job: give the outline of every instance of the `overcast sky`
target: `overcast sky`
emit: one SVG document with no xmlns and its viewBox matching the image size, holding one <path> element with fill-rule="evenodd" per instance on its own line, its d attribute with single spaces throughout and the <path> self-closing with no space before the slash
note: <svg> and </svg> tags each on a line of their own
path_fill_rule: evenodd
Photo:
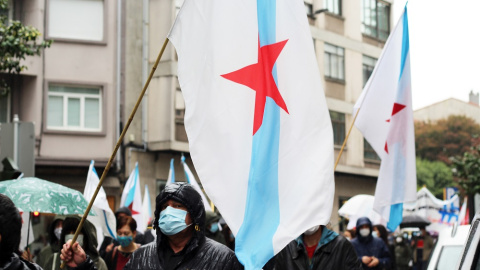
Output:
<svg viewBox="0 0 480 270">
<path fill-rule="evenodd" d="M 480 92 L 480 0 L 410 0 L 407 5 L 409 20 L 410 42 L 410 52 L 412 79 L 412 93 L 414 110 L 452 97 L 467 102 L 471 89 L 476 93 Z M 396 23 L 405 5 L 406 0 L 395 0 L 393 7 L 394 22 Z"/>
</svg>

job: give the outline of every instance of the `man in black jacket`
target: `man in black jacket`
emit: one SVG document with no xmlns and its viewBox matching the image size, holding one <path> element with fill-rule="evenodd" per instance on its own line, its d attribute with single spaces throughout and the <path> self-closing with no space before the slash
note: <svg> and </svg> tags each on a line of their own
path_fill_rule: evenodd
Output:
<svg viewBox="0 0 480 270">
<path fill-rule="evenodd" d="M 315 226 L 307 231 L 296 239 L 291 242 L 278 254 L 274 257 L 275 266 L 275 270 L 290 270 L 311 269 L 315 270 L 320 269 L 334 269 L 338 270 L 345 269 L 361 269 L 361 264 L 353 247 L 347 239 L 333 231 L 329 230 L 324 226 Z"/>
<path fill-rule="evenodd" d="M 156 201 L 155 219 L 153 223 L 157 236 L 156 241 L 143 246 L 134 252 L 124 269 L 128 270 L 133 269 L 143 270 L 148 269 L 154 269 L 165 270 L 176 269 L 180 270 L 187 269 L 244 269 L 233 252 L 227 247 L 205 237 L 205 210 L 201 197 L 190 184 L 174 183 L 166 186 L 164 190 L 157 196 Z M 69 267 L 77 267 L 81 269 L 93 269 L 90 260 L 82 253 L 82 249 L 75 243 L 72 251 L 68 242 L 62 250 L 62 259 L 66 261 Z"/>
</svg>

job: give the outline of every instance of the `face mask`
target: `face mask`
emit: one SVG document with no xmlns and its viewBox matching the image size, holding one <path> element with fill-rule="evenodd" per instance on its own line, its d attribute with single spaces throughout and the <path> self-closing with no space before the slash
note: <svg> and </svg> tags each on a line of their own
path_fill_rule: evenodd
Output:
<svg viewBox="0 0 480 270">
<path fill-rule="evenodd" d="M 175 235 L 189 226 L 193 224 L 186 225 L 185 220 L 187 213 L 186 211 L 180 209 L 176 209 L 169 206 L 164 210 L 160 212 L 159 225 L 161 231 L 166 235 Z"/>
<path fill-rule="evenodd" d="M 83 243 L 84 245 L 83 240 L 84 240 L 83 237 L 85 237 L 81 234 L 80 233 L 77 237 L 76 242 L 78 242 L 81 247 L 83 248 Z M 69 240 L 73 239 L 74 235 L 75 234 L 67 234 L 69 235 L 65 235 L 65 244 Z"/>
<path fill-rule="evenodd" d="M 397 243 L 401 243 L 403 239 L 402 237 L 397 237 L 396 240 Z"/>
<path fill-rule="evenodd" d="M 375 231 L 373 231 L 372 234 L 373 237 L 378 237 L 378 233 Z"/>
<path fill-rule="evenodd" d="M 370 229 L 368 228 L 362 228 L 364 229 L 360 229 L 359 232 L 362 237 L 367 237 L 370 233 Z"/>
<path fill-rule="evenodd" d="M 62 228 L 60 226 L 59 228 L 55 228 L 54 230 L 54 234 L 59 241 L 61 237 Z"/>
<path fill-rule="evenodd" d="M 215 223 L 211 224 L 211 225 L 210 229 L 209 229 L 211 233 L 216 233 L 219 229 L 218 223 Z"/>
<path fill-rule="evenodd" d="M 349 237 L 344 237 L 349 241 L 351 241 L 351 238 Z"/>
<path fill-rule="evenodd" d="M 304 232 L 305 235 L 311 235 L 318 231 L 319 227 L 319 225 L 318 225 L 316 226 L 315 226 L 311 228 Z"/>
<path fill-rule="evenodd" d="M 127 247 L 133 240 L 133 236 L 119 236 L 118 235 L 117 240 L 122 247 Z"/>
</svg>

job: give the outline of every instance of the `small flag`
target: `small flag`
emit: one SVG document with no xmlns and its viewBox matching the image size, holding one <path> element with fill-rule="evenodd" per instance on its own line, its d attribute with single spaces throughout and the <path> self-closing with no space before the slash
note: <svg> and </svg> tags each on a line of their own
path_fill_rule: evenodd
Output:
<svg viewBox="0 0 480 270">
<path fill-rule="evenodd" d="M 88 216 L 87 219 L 94 224 L 97 229 L 101 229 L 101 234 L 97 233 L 98 240 L 103 240 L 103 235 L 111 237 L 116 239 L 116 221 L 115 216 L 113 212 L 108 203 L 107 197 L 103 187 L 101 187 L 94 202 L 93 207 L 94 211 L 98 214 L 95 216 Z M 95 169 L 94 164 L 94 160 L 91 160 L 85 186 L 84 192 L 83 194 L 86 200 L 90 201 L 94 194 L 99 182 L 99 177 Z"/>
<path fill-rule="evenodd" d="M 170 162 L 170 167 L 168 176 L 166 184 L 167 185 L 175 182 L 175 178 L 174 163 L 174 159 L 172 158 Z"/>
<path fill-rule="evenodd" d="M 136 162 L 135 167 L 132 171 L 125 185 L 122 195 L 120 205 L 123 206 L 128 207 L 132 213 L 132 216 L 135 220 L 137 224 L 137 230 L 142 232 L 146 230 L 146 224 L 143 217 L 142 212 L 142 202 L 140 186 L 140 180 L 138 166 L 138 162 Z"/>
<path fill-rule="evenodd" d="M 185 161 L 185 157 L 182 155 L 181 159 L 182 165 L 183 165 L 186 177 L 188 183 L 192 185 L 196 191 L 200 194 L 205 208 L 205 210 L 209 210 L 212 211 L 209 202 L 205 196 L 204 192 L 202 190 L 196 180 L 193 174 L 190 170 L 188 166 Z"/>
<path fill-rule="evenodd" d="M 21 212 L 20 210 L 20 213 L 22 220 L 21 238 L 20 243 L 20 247 L 18 247 L 22 250 L 27 246 L 35 241 L 35 237 L 33 233 L 33 230 L 31 222 L 30 212 Z M 33 250 L 30 251 L 33 252 Z"/>
<path fill-rule="evenodd" d="M 267 261 L 310 227 L 330 222 L 334 194 L 333 167 L 333 132 L 315 54 L 309 25 L 302 1 L 282 0 L 185 0 L 168 37 L 175 47 L 178 55 L 178 74 L 180 85 L 185 101 L 185 126 L 189 140 L 190 153 L 196 170 L 208 196 L 219 210 L 236 237 L 236 255 L 247 270 L 261 269 Z"/>
<path fill-rule="evenodd" d="M 152 220 L 152 210 L 150 196 L 149 192 L 148 185 L 145 185 L 145 189 L 143 201 L 142 206 L 142 211 L 144 219 L 145 224 L 149 225 Z"/>
<path fill-rule="evenodd" d="M 465 196 L 464 201 L 461 207 L 458 219 L 459 224 L 462 225 L 466 225 L 470 224 L 469 217 L 469 210 L 467 205 L 468 199 L 468 197 L 466 197 Z"/>
<path fill-rule="evenodd" d="M 416 201 L 416 179 L 414 129 L 411 90 L 408 23 L 407 7 L 390 35 L 380 58 L 360 97 L 354 107 L 354 114 L 359 110 L 355 123 L 356 127 L 361 131 L 365 138 L 372 146 L 381 159 L 381 165 L 375 193 L 374 209 L 386 220 L 388 229 L 394 231 L 402 221 L 403 203 Z"/>
</svg>

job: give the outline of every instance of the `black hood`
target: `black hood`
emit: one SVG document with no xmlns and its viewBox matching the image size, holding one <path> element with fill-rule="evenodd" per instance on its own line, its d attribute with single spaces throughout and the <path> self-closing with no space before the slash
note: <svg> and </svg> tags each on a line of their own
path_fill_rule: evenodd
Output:
<svg viewBox="0 0 480 270">
<path fill-rule="evenodd" d="M 360 242 L 367 242 L 371 241 L 373 237 L 372 234 L 372 224 L 369 218 L 367 217 L 362 217 L 357 220 L 356 227 L 357 232 L 356 234 Z M 370 232 L 368 236 L 366 237 L 361 236 L 360 231 L 360 227 L 364 225 L 368 225 Z"/>
<path fill-rule="evenodd" d="M 200 194 L 196 191 L 192 185 L 185 183 L 179 183 L 178 182 L 167 185 L 156 198 L 156 207 L 154 215 L 155 219 L 153 222 L 153 227 L 157 232 L 157 236 L 164 235 L 159 228 L 158 222 L 161 210 L 162 205 L 167 201 L 171 199 L 181 203 L 185 205 L 192 219 L 195 230 L 195 234 L 199 239 L 204 237 L 205 225 L 205 210 L 203 202 Z"/>
<path fill-rule="evenodd" d="M 96 229 L 94 225 L 89 221 L 85 220 L 81 231 L 84 236 L 84 246 L 83 248 L 88 255 L 95 261 L 99 257 L 99 253 L 97 249 L 98 244 L 97 241 Z M 65 237 L 69 231 L 76 231 L 77 228 L 81 220 L 81 217 L 74 215 L 70 215 L 65 218 L 63 225 L 61 237 L 61 247 L 65 242 Z"/>
</svg>

